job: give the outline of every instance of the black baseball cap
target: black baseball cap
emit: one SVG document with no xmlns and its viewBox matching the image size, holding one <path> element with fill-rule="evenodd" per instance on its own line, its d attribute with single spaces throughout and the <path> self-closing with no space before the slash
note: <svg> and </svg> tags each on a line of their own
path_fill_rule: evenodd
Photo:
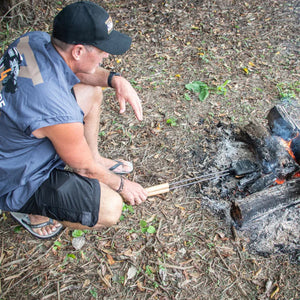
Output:
<svg viewBox="0 0 300 300">
<path fill-rule="evenodd" d="M 111 18 L 107 12 L 102 7 L 95 3 L 87 1 L 81 1 L 70 4 L 60 11 L 54 19 L 52 36 L 57 39 L 70 44 L 76 44 L 91 45 L 113 55 L 119 55 L 125 53 L 130 48 L 131 42 L 131 38 L 125 34 L 119 32 L 113 29 L 113 23 Z"/>
</svg>

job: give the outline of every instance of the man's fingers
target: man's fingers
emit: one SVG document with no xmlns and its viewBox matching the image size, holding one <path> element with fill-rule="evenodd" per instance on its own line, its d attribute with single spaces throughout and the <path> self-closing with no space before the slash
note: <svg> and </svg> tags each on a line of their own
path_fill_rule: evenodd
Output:
<svg viewBox="0 0 300 300">
<path fill-rule="evenodd" d="M 124 98 L 120 97 L 118 98 L 120 109 L 119 111 L 121 115 L 122 114 L 126 111 L 126 103 Z"/>
</svg>

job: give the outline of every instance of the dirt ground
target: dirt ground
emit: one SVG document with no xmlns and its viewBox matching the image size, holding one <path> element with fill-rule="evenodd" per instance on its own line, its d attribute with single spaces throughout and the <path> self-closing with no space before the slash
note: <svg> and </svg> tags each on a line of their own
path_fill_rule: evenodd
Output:
<svg viewBox="0 0 300 300">
<path fill-rule="evenodd" d="M 108 157 L 132 160 L 135 166 L 134 172 L 129 177 L 146 187 L 207 172 L 206 168 L 216 160 L 218 139 L 215 133 L 219 125 L 242 126 L 254 119 L 264 123 L 267 112 L 276 104 L 288 101 L 299 107 L 299 46 L 300 2 L 293 0 L 265 1 L 253 0 L 241 1 L 219 0 L 160 0 L 144 1 L 96 1 L 109 11 L 117 29 L 127 33 L 134 39 L 131 49 L 123 56 L 110 58 L 105 64 L 108 68 L 121 72 L 136 88 L 143 102 L 145 120 L 137 122 L 129 107 L 125 115 L 120 116 L 112 89 L 104 90 L 105 100 L 99 135 L 99 151 Z M 189 188 L 183 188 L 150 198 L 138 207 L 124 207 L 122 219 L 115 227 L 103 229 L 99 232 L 89 231 L 79 238 L 85 242 L 81 249 L 76 250 L 73 245 L 77 232 L 67 228 L 54 240 L 42 241 L 34 238 L 14 221 L 7 212 L 0 216 L 0 299 L 284 299 L 295 300 L 300 298 L 299 270 L 299 255 L 292 259 L 289 253 L 276 252 L 263 256 L 249 250 L 247 238 L 205 206 L 206 196 L 201 186 Z M 30 30 L 51 31 L 51 23 L 54 15 L 70 1 L 13 1 L 14 7 L 1 21 L 1 51 L 5 50 L 7 44 L 20 34 Z M 198 80 L 206 84 L 210 92 L 207 98 L 200 102 L 197 94 L 186 89 L 185 85 Z"/>
</svg>

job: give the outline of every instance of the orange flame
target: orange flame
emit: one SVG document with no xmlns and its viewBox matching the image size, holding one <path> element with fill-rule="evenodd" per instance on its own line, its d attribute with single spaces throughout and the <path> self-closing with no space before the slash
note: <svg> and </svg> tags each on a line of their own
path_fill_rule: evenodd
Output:
<svg viewBox="0 0 300 300">
<path fill-rule="evenodd" d="M 293 139 L 299 136 L 299 133 L 297 133 L 297 135 L 292 139 L 288 141 L 287 141 L 283 139 L 282 140 L 283 143 L 286 149 L 292 158 L 296 161 L 296 158 L 291 148 L 291 144 Z"/>
<path fill-rule="evenodd" d="M 297 133 L 297 135 L 292 139 L 288 141 L 285 140 L 281 138 L 281 141 L 289 154 L 296 162 L 296 158 L 291 148 L 291 144 L 294 138 L 298 137 L 299 135 L 299 133 Z M 282 184 L 287 180 L 278 178 L 274 181 L 278 184 Z M 293 175 L 293 178 L 300 178 L 300 171 Z"/>
<path fill-rule="evenodd" d="M 279 183 L 279 185 L 284 183 L 285 181 L 285 179 L 280 179 L 278 177 L 275 181 L 278 185 Z"/>
</svg>

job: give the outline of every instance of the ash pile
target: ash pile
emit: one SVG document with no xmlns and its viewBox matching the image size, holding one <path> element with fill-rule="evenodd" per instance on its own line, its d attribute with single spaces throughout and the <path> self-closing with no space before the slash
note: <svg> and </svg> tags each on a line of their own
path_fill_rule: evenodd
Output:
<svg viewBox="0 0 300 300">
<path fill-rule="evenodd" d="M 299 113 L 299 106 L 287 111 L 285 106 L 278 105 L 269 111 L 267 118 L 267 124 L 260 124 L 256 121 L 252 121 L 242 128 L 220 122 L 217 126 L 209 128 L 209 136 L 214 138 L 203 138 L 191 152 L 191 156 L 186 164 L 187 176 L 195 177 L 195 165 L 200 167 L 202 173 L 217 173 L 225 169 L 233 170 L 229 176 L 221 176 L 200 184 L 192 188 L 194 193 L 200 198 L 203 206 L 208 208 L 215 214 L 231 226 L 248 241 L 248 250 L 263 256 L 278 253 L 288 253 L 293 261 L 300 263 L 300 166 L 299 161 L 300 141 L 298 120 L 300 120 Z M 295 118 L 291 118 L 290 110 L 294 113 Z"/>
</svg>

